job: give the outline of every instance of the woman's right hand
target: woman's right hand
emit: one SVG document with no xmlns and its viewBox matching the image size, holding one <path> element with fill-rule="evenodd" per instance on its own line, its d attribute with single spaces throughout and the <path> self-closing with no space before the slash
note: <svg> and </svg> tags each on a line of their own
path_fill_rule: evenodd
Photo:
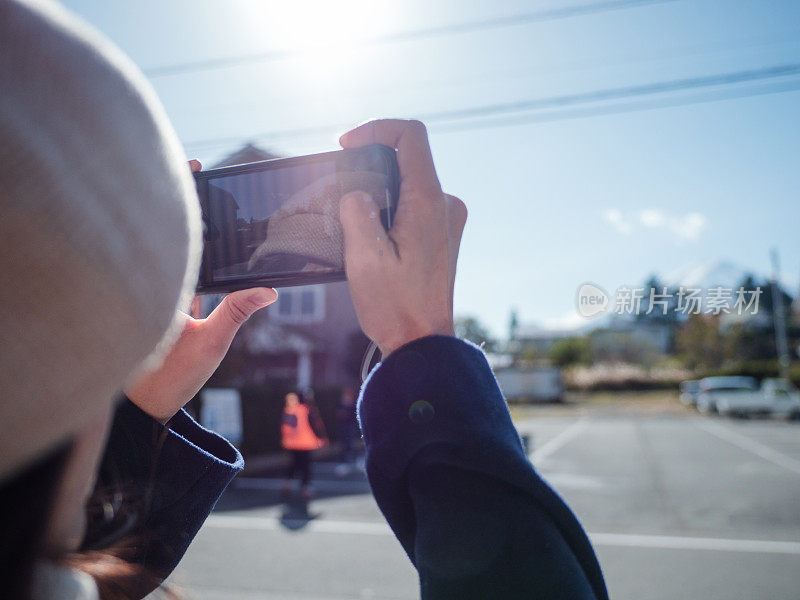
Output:
<svg viewBox="0 0 800 600">
<path fill-rule="evenodd" d="M 454 335 L 453 316 L 453 289 L 459 245 L 467 216 L 465 204 L 456 197 L 443 193 L 434 168 L 425 126 L 417 121 L 393 120 L 377 120 L 368 122 L 341 136 L 340 143 L 345 149 L 379 143 L 396 148 L 401 178 L 399 202 L 393 225 L 387 234 L 380 222 L 378 205 L 363 192 L 352 192 L 343 197 L 340 204 L 340 219 L 344 230 L 346 271 L 359 322 L 366 335 L 377 344 L 384 356 L 410 341 L 430 335 Z"/>
</svg>

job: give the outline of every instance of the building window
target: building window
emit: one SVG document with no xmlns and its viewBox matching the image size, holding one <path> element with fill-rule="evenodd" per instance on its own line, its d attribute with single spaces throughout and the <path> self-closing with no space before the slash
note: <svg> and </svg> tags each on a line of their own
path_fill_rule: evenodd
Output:
<svg viewBox="0 0 800 600">
<path fill-rule="evenodd" d="M 287 317 L 291 316 L 292 312 L 292 295 L 289 290 L 285 290 L 279 293 L 278 302 L 278 313 L 282 316 Z"/>
<path fill-rule="evenodd" d="M 305 316 L 312 315 L 314 314 L 315 304 L 315 296 L 313 290 L 303 290 L 300 294 L 300 313 Z"/>
<path fill-rule="evenodd" d="M 323 285 L 314 285 L 310 286 L 302 286 L 280 289 L 277 305 L 277 309 L 273 314 L 274 318 L 287 323 L 315 323 L 323 320 L 325 315 L 324 305 L 325 297 Z"/>
</svg>

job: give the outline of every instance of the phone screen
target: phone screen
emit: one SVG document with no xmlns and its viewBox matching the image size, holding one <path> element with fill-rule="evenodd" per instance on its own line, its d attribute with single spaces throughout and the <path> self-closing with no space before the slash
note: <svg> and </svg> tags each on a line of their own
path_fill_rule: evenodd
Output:
<svg viewBox="0 0 800 600">
<path fill-rule="evenodd" d="M 391 160 L 383 148 L 375 146 L 311 156 L 255 163 L 196 174 L 204 224 L 204 249 L 199 291 L 224 291 L 249 287 L 260 283 L 272 285 L 296 285 L 344 278 L 343 235 L 339 219 L 339 201 L 343 195 L 356 190 L 367 192 L 380 207 L 384 226 L 390 227 L 395 183 Z"/>
</svg>

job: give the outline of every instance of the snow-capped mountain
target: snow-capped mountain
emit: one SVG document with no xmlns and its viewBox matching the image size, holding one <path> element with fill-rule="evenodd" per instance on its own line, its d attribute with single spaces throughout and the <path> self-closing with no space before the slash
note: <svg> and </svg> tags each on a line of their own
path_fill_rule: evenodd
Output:
<svg viewBox="0 0 800 600">
<path fill-rule="evenodd" d="M 740 286 L 747 276 L 751 276 L 759 283 L 766 281 L 767 277 L 725 260 L 715 259 L 708 261 L 693 263 L 677 269 L 665 275 L 661 280 L 661 284 L 673 288 L 695 288 L 706 289 L 721 287 L 734 289 Z"/>
<path fill-rule="evenodd" d="M 752 277 L 757 285 L 764 286 L 769 279 L 767 274 L 743 267 L 730 261 L 721 258 L 690 263 L 665 274 L 656 276 L 660 286 L 667 286 L 672 294 L 679 288 L 701 290 L 700 296 L 705 299 L 710 292 L 718 288 L 731 289 L 734 295 L 748 276 Z M 550 319 L 541 325 L 524 324 L 529 333 L 539 330 L 554 334 L 569 332 L 573 334 L 585 334 L 595 329 L 620 326 L 620 323 L 630 322 L 633 318 L 632 314 L 619 315 L 610 310 L 589 319 L 582 317 L 573 309 L 556 319 Z M 791 294 L 799 289 L 798 281 L 785 277 L 781 279 L 783 289 Z M 616 287 L 612 285 L 606 288 L 608 294 L 613 297 Z M 645 287 L 645 278 L 641 278 L 639 285 Z M 800 305 L 800 293 L 798 293 L 796 302 Z M 608 307 L 614 307 L 612 302 Z"/>
</svg>

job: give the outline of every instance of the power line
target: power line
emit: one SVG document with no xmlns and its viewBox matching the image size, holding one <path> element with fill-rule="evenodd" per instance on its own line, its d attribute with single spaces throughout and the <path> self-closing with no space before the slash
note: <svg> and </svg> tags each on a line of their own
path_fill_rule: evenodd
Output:
<svg viewBox="0 0 800 600">
<path fill-rule="evenodd" d="M 583 111 L 607 111 L 610 107 L 591 107 L 592 104 L 632 99 L 646 99 L 658 95 L 699 89 L 728 88 L 738 84 L 763 82 L 781 78 L 800 75 L 800 63 L 750 70 L 687 78 L 637 85 L 603 89 L 594 91 L 478 106 L 464 109 L 417 114 L 416 118 L 430 124 L 445 123 L 441 128 L 452 131 L 490 126 L 489 118 L 506 116 L 533 111 L 559 110 L 584 107 Z M 328 134 L 343 130 L 353 123 L 342 123 L 328 125 L 280 130 L 252 135 L 202 140 L 187 143 L 186 148 L 213 147 L 241 142 L 244 136 L 251 140 L 278 139 Z M 530 121 L 553 120 L 558 113 L 514 115 L 508 124 Z M 611 112 L 627 112 L 619 104 L 618 109 Z M 669 105 L 674 106 L 681 104 L 679 100 Z M 779 91 L 789 91 L 796 88 L 790 87 Z"/>
<path fill-rule="evenodd" d="M 642 6 L 677 1 L 675 0 L 608 0 L 600 2 L 594 2 L 475 21 L 403 31 L 368 37 L 356 42 L 355 46 L 372 46 L 425 39 L 528 24 Z M 283 50 L 254 53 L 235 56 L 180 63 L 143 70 L 150 79 L 188 73 L 227 68 L 251 63 L 277 61 L 322 51 L 337 46 L 333 43 L 316 47 L 311 50 Z"/>
<path fill-rule="evenodd" d="M 459 110 L 445 111 L 423 115 L 420 120 L 450 120 L 491 116 L 504 113 L 517 112 L 540 109 L 565 107 L 573 105 L 674 92 L 692 89 L 731 85 L 800 74 L 800 63 L 743 71 L 660 82 L 600 90 L 590 92 L 488 105 Z"/>
<path fill-rule="evenodd" d="M 534 73 L 550 73 L 557 70 L 560 74 L 583 70 L 621 66 L 633 63 L 668 58 L 679 58 L 690 57 L 705 53 L 734 52 L 747 47 L 768 45 L 800 40 L 800 28 L 792 35 L 783 36 L 751 37 L 739 40 L 742 44 L 736 47 L 725 46 L 719 47 L 696 45 L 665 55 L 657 55 L 647 59 L 635 58 L 625 60 L 603 61 L 586 61 L 568 62 L 556 68 L 552 66 L 548 69 L 531 71 L 530 67 L 520 68 L 493 69 L 492 72 L 483 74 L 449 73 L 450 77 L 440 75 L 432 76 L 403 84 L 402 91 L 407 92 L 423 90 L 427 93 L 434 85 L 441 88 L 477 82 L 484 86 L 490 81 L 497 80 L 504 82 L 510 80 L 530 79 Z M 387 85 L 380 86 L 367 94 L 359 93 L 361 99 L 373 99 L 395 95 L 397 91 L 396 81 Z M 215 106 L 215 110 L 244 109 L 256 106 L 262 106 L 263 102 L 253 99 L 243 104 L 233 96 L 230 102 Z"/>
<path fill-rule="evenodd" d="M 619 114 L 704 103 L 730 99 L 795 91 L 800 90 L 800 79 L 790 82 L 749 88 L 742 90 L 719 90 L 715 93 L 696 94 L 688 97 L 651 100 L 635 100 L 631 102 L 620 102 L 594 107 L 566 109 L 540 114 L 514 116 L 441 125 L 434 128 L 437 133 L 461 132 L 470 130 L 499 128 L 503 127 L 607 115 Z"/>
</svg>

